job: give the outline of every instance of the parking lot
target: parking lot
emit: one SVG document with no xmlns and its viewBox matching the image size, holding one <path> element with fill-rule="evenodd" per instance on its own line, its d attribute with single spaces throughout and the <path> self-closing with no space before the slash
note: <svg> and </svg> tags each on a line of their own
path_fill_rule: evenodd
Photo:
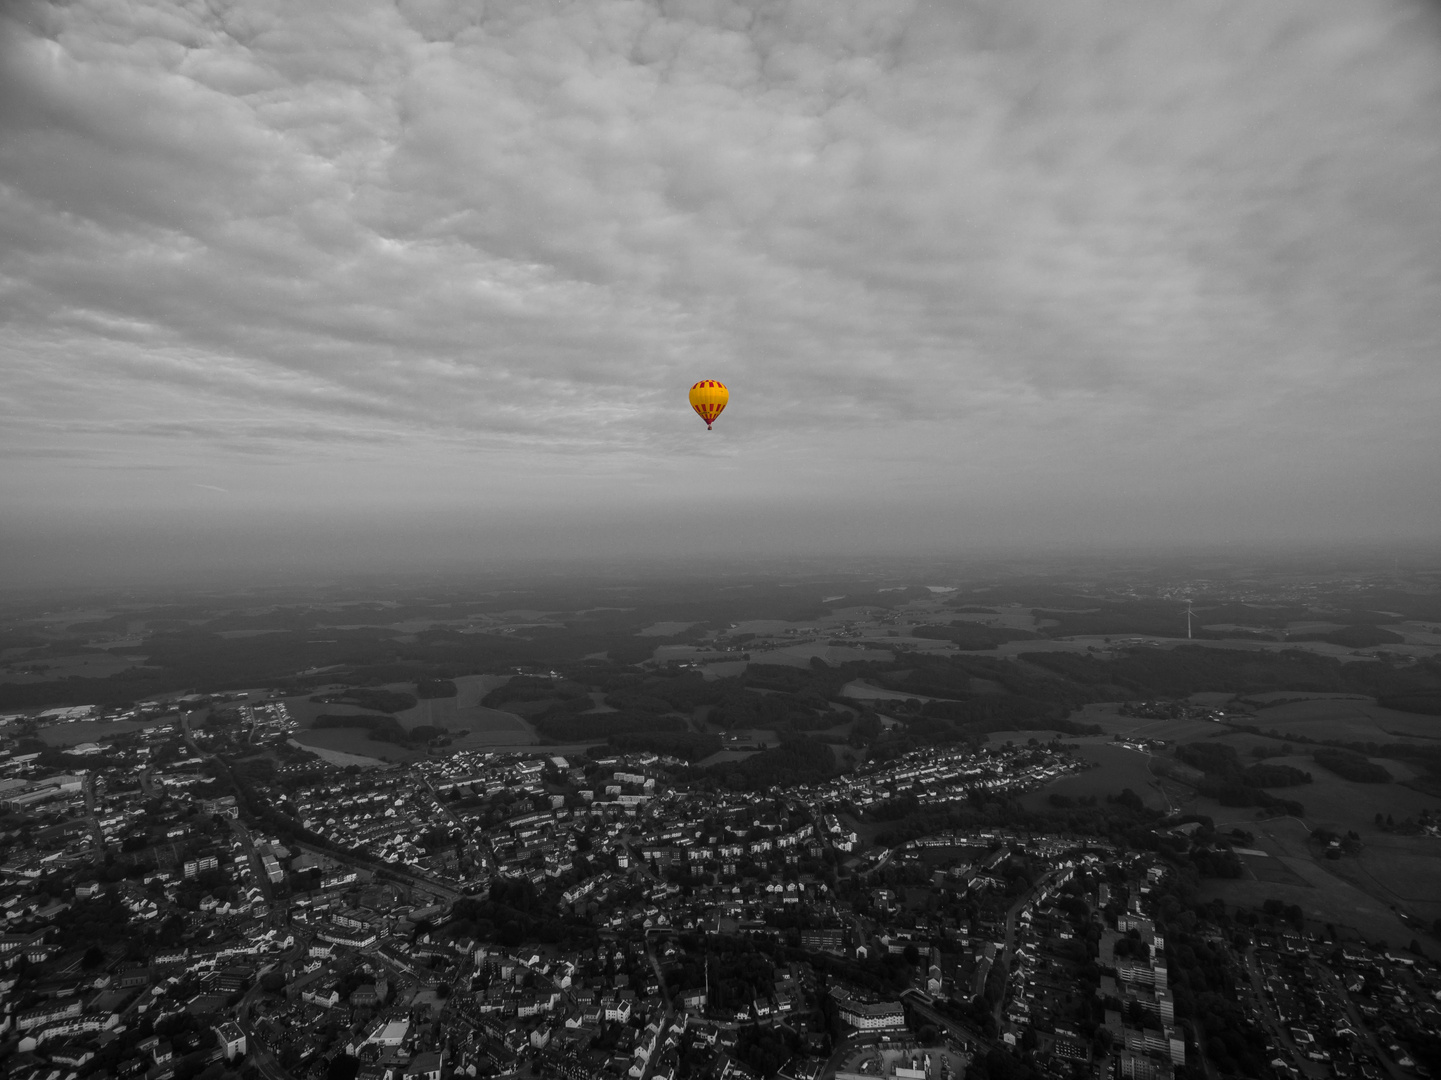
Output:
<svg viewBox="0 0 1441 1080">
<path fill-rule="evenodd" d="M 837 1071 L 886 1080 L 894 1077 L 898 1068 L 903 1070 L 916 1069 L 926 1074 L 928 1080 L 961 1080 L 968 1057 L 957 1046 L 944 1044 L 922 1046 L 913 1039 L 906 1038 L 898 1040 L 859 1047 L 845 1057 Z M 927 1057 L 930 1061 L 927 1070 Z"/>
</svg>

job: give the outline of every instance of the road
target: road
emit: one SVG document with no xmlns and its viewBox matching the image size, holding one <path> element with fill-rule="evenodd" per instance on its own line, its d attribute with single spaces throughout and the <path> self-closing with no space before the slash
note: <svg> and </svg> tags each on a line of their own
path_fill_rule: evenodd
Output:
<svg viewBox="0 0 1441 1080">
<path fill-rule="evenodd" d="M 91 830 L 95 846 L 95 854 L 94 861 L 98 863 L 103 860 L 106 849 L 106 843 L 103 832 L 99 823 L 94 789 L 95 783 L 95 772 L 87 772 L 83 781 L 82 787 L 86 809 L 87 822 Z"/>
<path fill-rule="evenodd" d="M 265 1080 L 294 1080 L 291 1074 L 283 1067 L 265 1042 L 258 1037 L 252 1021 L 251 1014 L 254 1004 L 263 991 L 258 977 L 256 982 L 244 995 L 237 1007 L 236 1020 L 246 1035 L 246 1061 L 254 1063 Z M 283 963 L 303 956 L 308 947 L 308 940 L 297 931 L 294 945 L 276 959 L 276 963 Z"/>
<path fill-rule="evenodd" d="M 463 837 L 465 850 L 472 863 L 472 875 L 480 870 L 489 870 L 494 864 L 493 858 L 487 859 L 485 852 L 475 840 L 467 823 L 456 815 L 435 790 L 429 779 L 425 778 L 423 783 L 430 796 L 437 811 L 460 829 Z"/>
<path fill-rule="evenodd" d="M 660 989 L 665 1004 L 667 1021 L 674 1015 L 674 1009 L 671 997 L 659 963 L 654 951 L 653 944 L 650 936 L 652 932 L 673 932 L 670 926 L 662 928 L 658 927 L 647 930 L 643 936 L 647 956 Z"/>
<path fill-rule="evenodd" d="M 909 990 L 901 995 L 906 1003 L 918 1014 L 930 1022 L 947 1031 L 950 1036 L 975 1044 L 984 1051 L 993 1047 L 993 1041 L 963 1022 L 939 1012 L 919 998 L 918 991 Z"/>
<path fill-rule="evenodd" d="M 1405 1072 L 1393 1062 L 1353 1003 L 1340 977 L 1324 965 L 1311 958 L 1309 965 L 1313 978 L 1319 983 L 1327 983 L 1345 1004 L 1347 1014 L 1351 1027 L 1365 1043 L 1367 1047 L 1394 1080 L 1406 1080 L 1411 1074 Z"/>
<path fill-rule="evenodd" d="M 294 845 L 300 849 L 339 862 L 350 862 L 366 867 L 416 889 L 430 893 L 453 902 L 466 894 L 451 886 L 395 865 L 352 852 L 343 852 L 298 841 Z M 215 761 L 228 776 L 231 770 L 223 758 L 200 749 L 194 740 L 189 723 L 190 713 L 180 713 L 180 727 L 185 740 L 192 752 L 204 759 Z M 243 790 L 231 774 L 231 779 L 238 793 Z M 239 798 L 243 810 L 245 800 L 243 796 Z M 267 882 L 262 867 L 261 880 Z"/>
<path fill-rule="evenodd" d="M 1001 1017 L 1006 998 L 1004 988 L 1008 986 L 1016 943 L 1016 927 L 1019 915 L 1024 908 L 1056 877 L 1059 871 L 1051 871 L 1045 875 L 1014 903 L 1007 912 L 1004 947 L 997 959 L 1001 967 L 1003 991 L 993 1010 L 998 1032 L 1001 1030 Z"/>
<path fill-rule="evenodd" d="M 267 874 L 260 855 L 255 845 L 250 830 L 237 818 L 230 818 L 228 823 L 246 851 L 253 875 L 267 902 L 274 912 L 274 887 Z"/>
<path fill-rule="evenodd" d="M 1249 947 L 1245 954 L 1245 964 L 1259 1010 L 1259 1018 L 1269 1033 L 1277 1049 L 1289 1055 L 1304 1075 L 1315 1075 L 1315 1063 L 1308 1062 L 1296 1047 L 1286 1027 L 1276 1016 L 1268 1004 L 1262 975 L 1254 947 Z M 1197 1045 L 1203 1045 L 1198 1038 Z"/>
<path fill-rule="evenodd" d="M 370 869 L 378 874 L 414 889 L 452 902 L 467 895 L 460 890 L 431 878 L 413 872 L 404 867 L 357 853 L 343 852 L 302 841 L 296 841 L 293 846 L 302 851 L 339 863 L 350 863 L 363 868 Z"/>
</svg>

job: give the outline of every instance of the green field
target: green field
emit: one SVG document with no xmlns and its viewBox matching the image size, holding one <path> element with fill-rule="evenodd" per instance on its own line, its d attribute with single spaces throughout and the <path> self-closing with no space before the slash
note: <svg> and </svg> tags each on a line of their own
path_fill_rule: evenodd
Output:
<svg viewBox="0 0 1441 1080">
<path fill-rule="evenodd" d="M 169 717 L 145 721 L 82 721 L 70 723 L 52 724 L 38 729 L 37 737 L 49 746 L 68 747 L 88 742 L 102 742 L 108 738 L 161 725 L 173 725 L 176 719 L 173 715 Z"/>
<path fill-rule="evenodd" d="M 1410 926 L 1405 939 L 1398 939 L 1400 921 L 1388 910 L 1393 906 L 1428 925 L 1441 915 L 1441 839 L 1425 836 L 1407 837 L 1389 833 L 1375 824 L 1375 814 L 1390 815 L 1397 821 L 1418 817 L 1422 809 L 1441 814 L 1441 800 L 1397 783 L 1363 784 L 1344 780 L 1315 763 L 1307 754 L 1267 759 L 1270 763 L 1290 765 L 1310 772 L 1314 783 L 1273 790 L 1275 794 L 1302 802 L 1306 810 L 1304 821 L 1288 818 L 1258 821 L 1256 809 L 1227 807 L 1191 792 L 1182 807 L 1186 812 L 1210 815 L 1222 830 L 1238 827 L 1256 835 L 1255 847 L 1268 852 L 1272 859 L 1245 858 L 1244 863 L 1260 884 L 1290 883 L 1299 888 L 1336 892 L 1334 897 L 1312 897 L 1309 902 L 1329 912 L 1327 921 L 1345 921 L 1366 933 L 1400 943 L 1420 935 L 1419 926 Z M 1327 860 L 1307 838 L 1311 829 L 1324 828 L 1340 834 L 1353 830 L 1362 838 L 1361 854 Z M 1415 771 L 1404 763 L 1375 758 L 1400 780 Z M 1306 901 L 1287 899 L 1311 913 Z M 1385 926 L 1376 921 L 1378 911 L 1386 913 Z M 1368 920 L 1369 930 L 1355 920 Z M 1228 737 L 1233 746 L 1240 737 Z"/>
<path fill-rule="evenodd" d="M 370 755 L 361 755 L 337 749 L 318 743 L 302 742 L 298 739 L 292 738 L 290 744 L 312 752 L 325 761 L 341 767 L 357 765 L 363 768 L 367 767 L 386 766 L 394 764 L 403 759 L 398 758 L 393 761 Z M 305 732 L 301 736 L 325 734 L 320 732 Z"/>
<path fill-rule="evenodd" d="M 1211 721 L 1194 719 L 1151 719 L 1121 715 L 1119 703 L 1097 703 L 1087 705 L 1071 715 L 1070 720 L 1075 723 L 1100 725 L 1107 736 L 1118 734 L 1140 739 L 1152 739 L 1168 742 L 1189 741 L 1213 737 L 1225 731 L 1225 726 Z"/>
<path fill-rule="evenodd" d="M 1255 834 L 1254 848 L 1268 852 L 1270 859 L 1245 857 L 1243 861 L 1249 872 L 1245 878 L 1233 880 L 1210 879 L 1204 882 L 1199 897 L 1202 901 L 1219 897 L 1228 903 L 1259 906 L 1269 897 L 1300 906 L 1309 920 L 1353 928 L 1368 940 L 1383 940 L 1393 947 L 1402 947 L 1417 938 L 1434 960 L 1441 952 L 1418 924 L 1407 921 L 1391 909 L 1395 902 L 1368 882 L 1364 891 L 1352 882 L 1360 878 L 1358 870 L 1345 859 L 1316 861 L 1312 856 L 1306 827 L 1294 818 L 1280 818 L 1267 821 L 1252 821 L 1243 826 Z M 1423 916 L 1415 905 L 1402 905 L 1401 910 L 1412 906 L 1414 915 Z M 1376 859 L 1378 867 L 1388 855 Z"/>
<path fill-rule="evenodd" d="M 478 703 L 488 691 L 506 680 L 505 676 L 476 675 L 458 678 L 456 697 L 420 700 L 415 706 L 394 715 L 407 730 L 423 725 L 445 728 L 453 739 L 448 751 L 530 746 L 541 742 L 532 725 L 511 712 L 488 708 Z M 346 728 L 311 729 L 314 718 L 322 714 L 353 715 L 372 712 L 355 706 L 312 702 L 308 696 L 286 699 L 287 709 L 303 730 L 296 733 L 296 741 L 304 745 L 393 762 L 417 760 L 426 756 L 423 748 L 409 748 L 370 739 L 367 730 Z M 414 694 L 414 684 L 388 684 L 384 689 Z"/>
<path fill-rule="evenodd" d="M 1385 743 L 1390 742 L 1420 742 L 1441 739 L 1441 718 L 1388 709 L 1376 704 L 1374 700 L 1336 696 L 1297 701 L 1257 710 L 1250 722 L 1264 732 L 1277 731 L 1283 735 L 1288 732 L 1315 739 Z"/>
<path fill-rule="evenodd" d="M 1382 784 L 1362 784 L 1341 779 L 1318 764 L 1307 754 L 1266 759 L 1268 764 L 1289 765 L 1310 773 L 1314 782 L 1291 787 L 1270 789 L 1274 795 L 1301 802 L 1305 808 L 1305 823 L 1311 829 L 1323 827 L 1340 832 L 1355 830 L 1368 844 L 1373 837 L 1386 835 L 1375 824 L 1375 814 L 1390 815 L 1397 821 L 1418 816 L 1423 808 L 1441 812 L 1441 801 L 1398 783 Z M 1235 823 L 1248 830 L 1256 823 L 1257 809 L 1250 807 L 1224 807 L 1215 801 L 1192 792 L 1183 805 L 1186 811 L 1212 816 L 1219 825 Z M 1403 772 L 1410 773 L 1410 768 L 1402 763 L 1380 760 L 1398 779 Z"/>
<path fill-rule="evenodd" d="M 1160 787 L 1160 779 L 1150 772 L 1148 755 L 1118 746 L 1108 740 L 1097 738 L 1078 739 L 1061 736 L 1069 744 L 1075 744 L 1077 756 L 1097 763 L 1098 767 L 1083 772 L 1062 777 L 1023 797 L 1022 804 L 1031 810 L 1049 809 L 1049 795 L 1056 794 L 1077 798 L 1093 796 L 1101 800 L 1129 788 L 1149 806 L 1159 809 L 1167 809 L 1167 799 Z M 1032 737 L 1037 733 L 1003 733 L 1016 742 L 1018 736 Z"/>
<path fill-rule="evenodd" d="M 1434 837 L 1378 834 L 1369 839 L 1359 856 L 1327 863 L 1327 868 L 1370 894 L 1395 905 L 1399 910 L 1408 911 L 1425 925 L 1430 925 L 1441 916 L 1441 841 Z"/>
<path fill-rule="evenodd" d="M 144 665 L 146 657 L 136 655 L 122 656 L 104 652 L 94 652 L 60 656 L 45 656 L 32 661 L 10 660 L 0 667 L 0 682 L 23 684 L 53 682 L 69 678 L 101 679 Z M 45 670 L 32 672 L 28 669 L 39 666 Z"/>
</svg>

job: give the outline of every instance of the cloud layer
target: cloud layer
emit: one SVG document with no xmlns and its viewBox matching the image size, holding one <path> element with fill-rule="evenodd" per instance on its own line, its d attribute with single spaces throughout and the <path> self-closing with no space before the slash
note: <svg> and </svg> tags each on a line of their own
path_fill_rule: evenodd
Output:
<svg viewBox="0 0 1441 1080">
<path fill-rule="evenodd" d="M 1281 491 L 1335 499 L 1334 528 L 1383 487 L 1404 533 L 1441 526 L 1415 508 L 1441 462 L 1433 421 L 1441 411 L 1441 26 L 1430 8 L 1369 0 L 1119 9 L 1104 3 L 694 2 L 133 2 L 30 3 L 0 15 L 0 450 L 11 462 L 0 495 L 29 514 L 67 513 L 96 500 L 161 512 L 231 491 L 245 508 L 363 498 L 379 510 L 479 491 L 500 503 L 662 500 L 703 472 L 717 499 L 814 495 L 973 499 L 1014 508 L 1056 500 L 1126 503 L 1175 495 L 1230 523 Z M 732 385 L 733 406 L 711 437 L 684 408 L 685 387 L 708 376 Z"/>
</svg>

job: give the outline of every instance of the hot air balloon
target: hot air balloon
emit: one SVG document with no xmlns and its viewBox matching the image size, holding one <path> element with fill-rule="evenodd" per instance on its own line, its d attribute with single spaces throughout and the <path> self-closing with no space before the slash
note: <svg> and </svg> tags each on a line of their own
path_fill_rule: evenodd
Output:
<svg viewBox="0 0 1441 1080">
<path fill-rule="evenodd" d="M 724 384 L 715 380 L 701 380 L 691 387 L 689 393 L 689 401 L 694 410 L 707 424 L 707 430 L 711 430 L 711 424 L 725 408 L 728 402 L 728 391 Z"/>
</svg>

